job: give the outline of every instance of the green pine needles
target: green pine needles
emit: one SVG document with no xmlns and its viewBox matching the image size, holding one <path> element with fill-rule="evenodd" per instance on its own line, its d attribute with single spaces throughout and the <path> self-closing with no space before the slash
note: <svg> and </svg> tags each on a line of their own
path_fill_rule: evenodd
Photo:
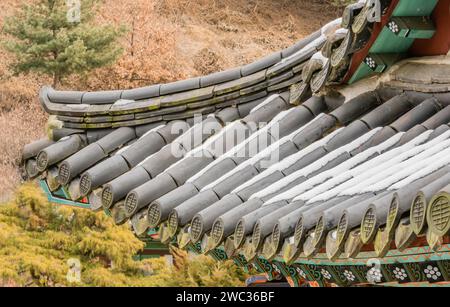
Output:
<svg viewBox="0 0 450 307">
<path fill-rule="evenodd" d="M 129 229 L 129 225 L 116 226 L 111 218 L 102 212 L 96 213 L 89 210 L 78 209 L 50 204 L 46 197 L 35 183 L 28 183 L 19 187 L 10 201 L 6 203 L 0 203 L 0 286 L 153 286 L 243 286 L 247 275 L 231 261 L 217 262 L 210 257 L 203 255 L 192 257 L 186 252 L 173 248 L 173 265 L 169 265 L 165 257 L 136 261 L 132 258 L 143 249 L 144 243 L 138 240 Z"/>
<path fill-rule="evenodd" d="M 114 27 L 110 25 L 100 26 L 94 23 L 97 9 L 96 0 L 38 0 L 34 5 L 24 5 L 15 16 L 8 18 L 5 22 L 4 31 L 12 38 L 4 43 L 7 50 L 15 54 L 16 58 L 11 67 L 16 74 L 35 72 L 53 77 L 53 87 L 57 86 L 68 76 L 75 74 L 82 74 L 103 66 L 113 63 L 122 53 L 122 48 L 117 41 L 125 32 L 123 27 Z"/>
</svg>

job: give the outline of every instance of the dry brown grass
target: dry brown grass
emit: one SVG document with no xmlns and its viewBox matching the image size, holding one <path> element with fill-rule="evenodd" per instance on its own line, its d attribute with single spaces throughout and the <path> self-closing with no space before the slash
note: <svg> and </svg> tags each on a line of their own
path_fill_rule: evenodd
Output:
<svg viewBox="0 0 450 307">
<path fill-rule="evenodd" d="M 9 194 L 16 186 L 20 181 L 20 177 L 17 168 L 20 158 L 21 151 L 24 145 L 42 137 L 44 133 L 44 124 L 46 120 L 46 116 L 37 104 L 26 104 L 15 107 L 12 111 L 4 112 L 0 113 L 0 199 L 0 203 L 8 198 Z"/>
<path fill-rule="evenodd" d="M 65 82 L 64 88 L 97 90 L 104 89 L 129 88 L 197 76 L 248 63 L 260 57 L 290 45 L 299 39 L 315 30 L 336 16 L 337 12 L 324 10 L 324 2 L 319 0 L 175 0 L 105 0 L 98 19 L 98 23 L 124 24 L 130 32 L 121 42 L 125 50 L 124 54 L 115 65 L 97 70 L 86 76 L 71 77 Z M 6 198 L 19 181 L 17 164 L 22 146 L 44 135 L 45 114 L 41 110 L 37 98 L 39 86 L 49 83 L 49 78 L 35 75 L 23 76 L 12 76 L 8 68 L 11 57 L 0 49 L 0 200 Z M 29 2 L 34 0 L 0 0 L 0 29 L 5 16 L 11 15 L 21 2 Z M 4 38 L 0 31 L 0 40 Z"/>
<path fill-rule="evenodd" d="M 97 70 L 79 82 L 78 77 L 68 81 L 73 87 L 94 89 L 103 88 L 127 88 L 182 79 L 246 64 L 263 56 L 290 45 L 302 37 L 310 33 L 335 17 L 335 11 L 323 12 L 324 4 L 303 0 L 292 1 L 285 0 L 144 0 L 124 1 L 105 0 L 99 21 L 125 25 L 129 30 L 129 34 L 122 41 L 126 53 L 114 66 Z"/>
</svg>

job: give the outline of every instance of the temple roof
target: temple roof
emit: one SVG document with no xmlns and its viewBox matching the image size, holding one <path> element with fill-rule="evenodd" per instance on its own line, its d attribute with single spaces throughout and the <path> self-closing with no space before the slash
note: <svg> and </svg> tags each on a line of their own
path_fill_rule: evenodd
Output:
<svg viewBox="0 0 450 307">
<path fill-rule="evenodd" d="M 319 253 L 326 254 L 329 259 L 350 258 L 369 248 L 382 258 L 395 242 L 396 249 L 406 248 L 428 228 L 436 236 L 446 236 L 450 228 L 449 194 L 450 190 L 450 59 L 433 38 L 441 29 L 433 11 L 440 1 L 415 1 L 414 16 L 403 1 L 361 1 L 346 8 L 343 18 L 334 21 L 291 47 L 245 66 L 199 78 L 131 90 L 98 92 L 57 91 L 49 87 L 41 89 L 40 97 L 43 107 L 53 117 L 51 137 L 26 146 L 22 156 L 24 177 L 41 179 L 51 193 L 61 193 L 72 202 L 89 203 L 92 210 L 107 210 L 118 225 L 129 222 L 137 236 L 145 236 L 149 229 L 159 228 L 161 242 L 185 247 L 198 243 L 203 254 L 222 245 L 228 255 L 242 254 L 249 262 L 260 255 L 269 260 L 281 257 L 288 263 L 299 257 L 312 258 Z M 424 39 L 438 47 L 425 50 L 418 47 Z M 378 20 L 373 14 L 372 2 L 381 13 Z M 429 56 L 410 58 L 421 51 Z"/>
</svg>

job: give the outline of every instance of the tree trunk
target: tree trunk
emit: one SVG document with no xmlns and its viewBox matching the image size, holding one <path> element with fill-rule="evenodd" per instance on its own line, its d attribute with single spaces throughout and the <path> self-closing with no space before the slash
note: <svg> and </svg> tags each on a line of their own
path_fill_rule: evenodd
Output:
<svg viewBox="0 0 450 307">
<path fill-rule="evenodd" d="M 55 90 L 59 85 L 60 83 L 60 78 L 59 74 L 55 73 L 53 75 L 53 83 L 52 85 Z"/>
</svg>

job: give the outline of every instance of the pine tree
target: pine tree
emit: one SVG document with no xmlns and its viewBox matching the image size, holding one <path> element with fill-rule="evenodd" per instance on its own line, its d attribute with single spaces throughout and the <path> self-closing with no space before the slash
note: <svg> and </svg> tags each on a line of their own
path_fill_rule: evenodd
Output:
<svg viewBox="0 0 450 307">
<path fill-rule="evenodd" d="M 24 5 L 16 15 L 9 18 L 5 21 L 4 32 L 10 35 L 11 39 L 4 43 L 6 49 L 16 55 L 16 59 L 12 66 L 14 73 L 24 73 L 35 72 L 52 76 L 54 88 L 61 83 L 65 77 L 74 74 L 82 74 L 94 69 L 113 63 L 121 55 L 122 49 L 116 41 L 125 32 L 121 26 L 117 28 L 110 25 L 100 26 L 94 23 L 96 8 L 96 0 L 36 0 L 38 3 Z"/>
<path fill-rule="evenodd" d="M 187 252 L 173 248 L 174 265 L 170 266 L 164 257 L 139 261 L 134 260 L 133 256 L 140 252 L 145 245 L 130 232 L 129 225 L 116 226 L 111 218 L 101 212 L 97 213 L 82 209 L 73 209 L 49 203 L 46 197 L 35 183 L 28 183 L 19 187 L 14 197 L 7 203 L 0 203 L 0 286 L 153 286 L 243 286 L 247 275 L 232 262 L 217 262 L 210 257 L 202 255 L 190 257 Z"/>
</svg>

